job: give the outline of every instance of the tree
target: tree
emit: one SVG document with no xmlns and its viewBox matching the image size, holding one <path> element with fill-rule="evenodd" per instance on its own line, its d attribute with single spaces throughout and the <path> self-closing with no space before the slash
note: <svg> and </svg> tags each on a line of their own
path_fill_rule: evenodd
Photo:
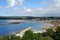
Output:
<svg viewBox="0 0 60 40">
<path fill-rule="evenodd" d="M 60 33 L 60 26 L 58 26 L 56 30 L 57 33 Z"/>
<path fill-rule="evenodd" d="M 11 35 L 10 38 L 10 40 L 21 40 L 19 36 Z"/>
<path fill-rule="evenodd" d="M 22 38 L 22 40 L 33 40 L 33 31 L 29 30 L 28 31 L 27 30 Z"/>
<path fill-rule="evenodd" d="M 19 36 L 18 37 L 14 35 L 9 35 L 11 36 L 7 35 L 9 36 L 4 36 L 0 38 L 0 40 L 21 40 Z"/>
<path fill-rule="evenodd" d="M 60 40 L 60 26 L 58 26 L 55 33 L 56 34 L 54 38 L 56 40 Z"/>
<path fill-rule="evenodd" d="M 43 38 L 45 39 L 43 40 L 53 40 L 51 37 L 47 36 Z"/>
<path fill-rule="evenodd" d="M 53 37 L 55 35 L 55 31 L 54 33 L 53 29 L 46 29 L 46 32 L 43 33 L 44 36 L 48 36 Z"/>
<path fill-rule="evenodd" d="M 9 36 L 7 35 L 2 37 L 1 36 L 0 40 L 9 40 Z"/>
<path fill-rule="evenodd" d="M 39 33 L 34 33 L 34 40 L 43 40 L 44 39 L 42 35 Z"/>
</svg>

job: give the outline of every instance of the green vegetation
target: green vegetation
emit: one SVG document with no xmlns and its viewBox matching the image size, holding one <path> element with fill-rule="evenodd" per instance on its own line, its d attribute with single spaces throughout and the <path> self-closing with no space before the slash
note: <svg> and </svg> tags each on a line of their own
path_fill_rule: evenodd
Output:
<svg viewBox="0 0 60 40">
<path fill-rule="evenodd" d="M 33 31 L 31 30 L 26 31 L 23 37 L 21 39 L 19 36 L 11 35 L 7 36 L 9 35 L 1 37 L 0 36 L 0 40 L 60 40 L 60 27 L 58 26 L 56 30 L 57 31 L 53 31 L 53 29 L 49 28 L 51 29 L 46 29 L 46 32 L 40 33 L 33 33 Z"/>
<path fill-rule="evenodd" d="M 13 20 L 11 19 L 16 20 L 24 20 L 35 19 L 40 17 L 36 17 L 24 16 L 0 16 L 0 20 L 11 20 L 9 19 Z"/>
<path fill-rule="evenodd" d="M 28 16 L 0 16 L 0 20 L 9 20 L 9 19 L 13 20 L 11 19 L 16 20 L 18 19 L 23 20 L 29 20 L 33 19 L 44 20 L 60 20 L 60 17 L 40 17 Z"/>
</svg>

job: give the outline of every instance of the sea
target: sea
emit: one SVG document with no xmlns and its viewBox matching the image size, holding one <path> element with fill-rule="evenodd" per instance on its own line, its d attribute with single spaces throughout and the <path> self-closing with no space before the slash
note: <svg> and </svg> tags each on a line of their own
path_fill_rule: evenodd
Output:
<svg viewBox="0 0 60 40">
<path fill-rule="evenodd" d="M 0 36 L 7 35 L 8 34 L 17 33 L 21 31 L 22 30 L 26 29 L 28 27 L 32 27 L 34 31 L 35 30 L 40 30 L 40 28 L 44 27 L 48 27 L 52 25 L 53 24 L 42 22 L 43 21 L 39 22 L 33 22 L 35 21 L 30 22 L 26 22 L 16 23 L 11 23 L 13 24 L 9 23 L 13 20 L 9 21 L 11 20 L 0 20 Z M 18 21 L 18 20 L 17 19 L 17 21 Z"/>
</svg>

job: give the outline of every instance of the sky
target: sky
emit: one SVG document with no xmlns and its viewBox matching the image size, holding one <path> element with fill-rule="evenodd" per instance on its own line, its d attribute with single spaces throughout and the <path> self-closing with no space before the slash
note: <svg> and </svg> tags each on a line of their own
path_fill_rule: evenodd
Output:
<svg viewBox="0 0 60 40">
<path fill-rule="evenodd" d="M 60 18 L 60 0 L 0 0 L 0 16 L 40 16 L 38 17 L 45 16 L 59 16 Z"/>
</svg>

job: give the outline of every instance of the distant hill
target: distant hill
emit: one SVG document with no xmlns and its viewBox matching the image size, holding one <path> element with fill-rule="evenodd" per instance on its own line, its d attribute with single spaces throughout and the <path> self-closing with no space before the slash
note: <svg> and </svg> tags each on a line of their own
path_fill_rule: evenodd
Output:
<svg viewBox="0 0 60 40">
<path fill-rule="evenodd" d="M 5 20 L 9 19 L 7 20 L 12 19 L 16 19 L 14 20 L 19 19 L 23 20 L 34 19 L 45 20 L 52 20 L 50 19 L 55 20 L 60 20 L 60 17 L 39 17 L 27 16 L 0 16 L 0 20 L 4 20 L 5 18 Z"/>
</svg>

